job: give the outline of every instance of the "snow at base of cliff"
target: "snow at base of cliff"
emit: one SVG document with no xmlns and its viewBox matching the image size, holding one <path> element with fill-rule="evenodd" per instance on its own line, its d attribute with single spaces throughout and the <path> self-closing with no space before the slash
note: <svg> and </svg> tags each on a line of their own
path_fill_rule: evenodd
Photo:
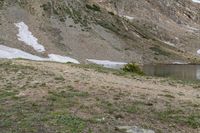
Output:
<svg viewBox="0 0 200 133">
<path fill-rule="evenodd" d="M 49 55 L 49 60 L 52 61 L 64 63 L 67 62 L 65 61 L 77 64 L 80 64 L 79 61 L 76 60 L 72 58 L 65 56 L 58 55 L 54 54 L 49 54 L 48 57 Z"/>
<path fill-rule="evenodd" d="M 3 45 L 0 45 L 0 58 L 5 58 L 9 59 L 20 58 L 39 61 L 45 60 L 43 58 L 27 53 L 21 50 L 20 50 L 13 48 L 8 47 Z"/>
<path fill-rule="evenodd" d="M 15 59 L 19 58 L 31 60 L 38 61 L 50 61 L 64 63 L 70 62 L 73 63 L 78 64 L 80 63 L 76 60 L 72 58 L 65 56 L 58 55 L 54 54 L 48 54 L 49 58 L 44 58 L 37 56 L 31 54 L 15 48 L 11 48 L 3 45 L 0 45 L 0 58 L 11 59 Z"/>
</svg>

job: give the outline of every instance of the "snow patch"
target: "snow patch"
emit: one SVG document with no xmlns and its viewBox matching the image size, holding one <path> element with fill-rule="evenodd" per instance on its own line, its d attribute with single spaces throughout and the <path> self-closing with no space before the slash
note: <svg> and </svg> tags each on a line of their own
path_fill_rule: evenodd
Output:
<svg viewBox="0 0 200 133">
<path fill-rule="evenodd" d="M 199 31 L 199 29 L 189 26 L 187 26 L 190 30 L 197 31 Z"/>
<path fill-rule="evenodd" d="M 184 25 L 184 26 L 187 30 L 189 32 L 198 32 L 200 29 L 194 28 L 196 27 L 192 27 L 189 25 Z"/>
<path fill-rule="evenodd" d="M 19 58 L 31 60 L 38 61 L 50 61 L 64 63 L 70 62 L 73 63 L 78 64 L 80 63 L 76 60 L 72 58 L 65 56 L 58 55 L 54 54 L 48 54 L 49 58 L 44 58 L 30 54 L 21 50 L 15 48 L 11 48 L 3 45 L 0 45 L 0 58 L 13 59 Z"/>
<path fill-rule="evenodd" d="M 40 61 L 47 60 L 45 59 L 40 57 L 24 52 L 24 51 L 13 48 L 8 47 L 3 45 L 0 45 L 0 58 L 4 58 L 11 59 L 20 58 L 32 60 Z"/>
<path fill-rule="evenodd" d="M 87 61 L 92 62 L 92 63 L 100 65 L 107 68 L 112 68 L 119 69 L 123 67 L 123 66 L 127 64 L 128 63 L 122 62 L 115 62 L 107 60 L 101 60 L 91 59 L 87 59 Z"/>
<path fill-rule="evenodd" d="M 172 42 L 162 41 L 165 43 L 171 46 L 175 47 L 175 44 L 171 43 Z"/>
<path fill-rule="evenodd" d="M 200 48 L 198 51 L 197 49 L 197 54 L 200 54 Z"/>
<path fill-rule="evenodd" d="M 48 57 L 49 55 L 49 60 L 52 61 L 64 63 L 69 62 L 77 64 L 80 64 L 79 61 L 76 60 L 72 58 L 65 56 L 58 55 L 54 54 L 49 54 Z"/>
<path fill-rule="evenodd" d="M 19 31 L 18 35 L 17 33 L 18 39 L 19 41 L 23 41 L 26 45 L 28 45 L 32 47 L 38 52 L 44 52 L 45 50 L 44 46 L 38 43 L 38 39 L 32 35 L 32 34 L 29 30 L 28 26 L 23 22 L 19 22 L 21 23 L 15 23 L 15 26 L 18 27 Z"/>
<path fill-rule="evenodd" d="M 200 0 L 191 0 L 196 3 L 200 3 Z"/>
<path fill-rule="evenodd" d="M 171 63 L 173 64 L 182 65 L 189 64 L 187 62 L 176 61 L 176 62 Z"/>
<path fill-rule="evenodd" d="M 129 20 L 133 20 L 134 18 L 135 17 L 127 16 L 126 15 L 124 16 L 123 17 Z"/>
</svg>

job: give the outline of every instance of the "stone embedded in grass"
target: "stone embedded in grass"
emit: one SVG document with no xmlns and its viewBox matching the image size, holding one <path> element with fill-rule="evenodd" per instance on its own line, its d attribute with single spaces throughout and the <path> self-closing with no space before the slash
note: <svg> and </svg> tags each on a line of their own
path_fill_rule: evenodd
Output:
<svg viewBox="0 0 200 133">
<path fill-rule="evenodd" d="M 151 130 L 140 128 L 136 126 L 119 126 L 118 125 L 117 130 L 121 131 L 125 131 L 127 133 L 156 133 L 152 130 Z"/>
</svg>

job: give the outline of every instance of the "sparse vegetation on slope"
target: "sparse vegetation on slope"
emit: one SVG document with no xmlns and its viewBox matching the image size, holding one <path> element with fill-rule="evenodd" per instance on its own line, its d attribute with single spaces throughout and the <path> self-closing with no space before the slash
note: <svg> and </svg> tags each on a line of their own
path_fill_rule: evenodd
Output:
<svg viewBox="0 0 200 133">
<path fill-rule="evenodd" d="M 4 0 L 0 0 L 0 10 L 4 4 Z"/>
<path fill-rule="evenodd" d="M 198 133 L 200 115 L 198 110 L 200 105 L 199 98 L 194 95 L 199 93 L 199 88 L 193 88 L 190 86 L 176 83 L 177 86 L 171 85 L 166 81 L 162 82 L 158 79 L 148 77 L 123 75 L 119 76 L 113 75 L 113 71 L 109 71 L 109 69 L 105 69 L 106 73 L 94 67 L 90 67 L 67 64 L 61 64 L 46 62 L 47 63 L 25 61 L 21 60 L 11 61 L 0 61 L 0 69 L 1 73 L 0 80 L 0 131 L 3 133 L 11 132 L 15 133 L 24 132 L 45 132 L 49 133 L 56 132 L 78 133 L 82 132 L 97 133 L 118 133 L 117 126 L 127 126 L 125 125 L 137 126 L 153 130 L 157 132 L 179 132 Z"/>
</svg>

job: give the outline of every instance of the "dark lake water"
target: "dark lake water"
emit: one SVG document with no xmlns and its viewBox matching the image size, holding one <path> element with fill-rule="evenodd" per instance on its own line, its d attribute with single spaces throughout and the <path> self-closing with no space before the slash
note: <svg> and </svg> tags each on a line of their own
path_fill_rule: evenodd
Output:
<svg viewBox="0 0 200 133">
<path fill-rule="evenodd" d="M 200 65 L 144 65 L 143 68 L 144 73 L 147 75 L 151 76 L 168 77 L 172 77 L 177 79 L 190 80 L 200 80 Z"/>
</svg>

